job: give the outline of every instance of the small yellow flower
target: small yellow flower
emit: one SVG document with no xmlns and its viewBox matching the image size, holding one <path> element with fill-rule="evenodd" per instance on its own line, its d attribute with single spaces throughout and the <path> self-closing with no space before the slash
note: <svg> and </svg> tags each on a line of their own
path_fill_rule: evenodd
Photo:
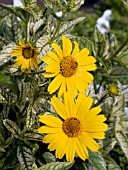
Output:
<svg viewBox="0 0 128 170">
<path fill-rule="evenodd" d="M 39 55 L 39 51 L 38 53 L 37 48 L 33 48 L 31 44 L 30 43 L 26 44 L 24 42 L 20 41 L 19 40 L 19 45 L 21 46 L 16 46 L 15 50 L 14 48 L 13 50 L 10 54 L 11 56 L 15 56 L 17 57 L 16 61 L 15 66 L 19 67 L 21 64 L 21 71 L 23 72 L 27 69 L 29 72 L 33 66 L 36 68 L 38 67 L 37 59 L 37 55 Z"/>
<path fill-rule="evenodd" d="M 118 85 L 116 84 L 111 84 L 108 89 L 109 93 L 113 95 L 118 95 Z"/>
<path fill-rule="evenodd" d="M 93 82 L 93 76 L 88 71 L 96 70 L 96 65 L 94 64 L 96 61 L 94 57 L 90 56 L 88 56 L 90 51 L 86 48 L 80 51 L 79 46 L 77 42 L 74 42 L 74 48 L 72 51 L 72 44 L 69 38 L 67 38 L 64 36 L 62 36 L 62 50 L 56 43 L 52 43 L 52 46 L 56 52 L 48 51 L 46 56 L 41 59 L 49 65 L 46 68 L 46 73 L 43 75 L 47 78 L 55 77 L 48 87 L 48 90 L 50 94 L 54 93 L 55 91 L 59 89 L 58 95 L 59 99 L 63 94 L 65 91 L 69 91 L 75 98 L 76 96 L 78 91 L 80 92 L 84 92 L 84 90 L 88 91 L 88 84 Z"/>
<path fill-rule="evenodd" d="M 98 143 L 93 139 L 104 139 L 105 135 L 104 131 L 108 130 L 108 126 L 104 123 L 103 122 L 107 119 L 102 115 L 97 115 L 101 112 L 101 108 L 99 106 L 90 109 L 91 105 L 92 105 L 93 99 L 81 93 L 78 97 L 75 103 L 73 97 L 71 96 L 69 92 L 65 92 L 64 95 L 64 102 L 60 101 L 57 97 L 53 96 L 51 100 L 52 105 L 57 113 L 59 117 L 56 117 L 52 115 L 48 114 L 46 114 L 39 116 L 39 121 L 45 124 L 46 124 L 37 129 L 38 133 L 43 133 L 47 134 L 43 139 L 44 144 L 45 143 L 49 143 L 48 148 L 51 151 L 57 150 L 55 152 L 56 158 L 62 159 L 62 158 L 66 153 L 66 157 L 67 161 L 72 162 L 74 159 L 75 155 L 77 155 L 83 160 L 90 158 L 88 152 L 87 148 L 95 152 L 98 152 L 99 148 L 99 147 Z"/>
</svg>

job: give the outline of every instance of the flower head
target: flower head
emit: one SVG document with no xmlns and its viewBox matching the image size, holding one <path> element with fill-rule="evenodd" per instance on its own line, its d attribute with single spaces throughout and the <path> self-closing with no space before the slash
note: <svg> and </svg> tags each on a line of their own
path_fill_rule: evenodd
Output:
<svg viewBox="0 0 128 170">
<path fill-rule="evenodd" d="M 116 84 L 111 84 L 108 89 L 108 90 L 111 95 L 116 95 L 114 96 L 118 95 L 118 90 L 119 92 L 118 85 Z"/>
<path fill-rule="evenodd" d="M 88 90 L 88 84 L 93 82 L 93 76 L 87 71 L 91 71 L 96 69 L 96 65 L 94 64 L 96 61 L 94 57 L 90 56 L 88 56 L 90 51 L 86 48 L 80 51 L 79 46 L 77 42 L 74 42 L 74 48 L 72 51 L 72 44 L 69 38 L 67 38 L 64 36 L 62 36 L 62 50 L 56 43 L 52 43 L 52 46 L 56 52 L 48 51 L 46 56 L 41 59 L 49 65 L 46 68 L 46 73 L 43 75 L 48 78 L 55 77 L 48 87 L 48 90 L 50 94 L 54 93 L 55 91 L 59 89 L 58 95 L 59 99 L 63 94 L 65 91 L 69 91 L 75 98 L 77 94 L 77 91 L 82 92 L 84 92 L 84 90 Z"/>
<path fill-rule="evenodd" d="M 21 71 L 23 72 L 27 69 L 29 72 L 33 66 L 36 68 L 38 67 L 37 60 L 37 55 L 39 55 L 39 51 L 38 53 L 37 48 L 33 48 L 31 44 L 30 43 L 26 44 L 24 42 L 20 41 L 19 40 L 19 45 L 21 46 L 16 46 L 15 50 L 14 48 L 13 50 L 10 54 L 11 56 L 15 56 L 17 57 L 15 65 L 18 67 L 21 65 Z"/>
<path fill-rule="evenodd" d="M 61 159 L 66 153 L 66 157 L 67 161 L 71 162 L 74 160 L 75 154 L 77 155 L 83 160 L 87 159 L 89 157 L 87 148 L 95 152 L 99 151 L 99 147 L 98 143 L 93 139 L 102 139 L 106 136 L 105 135 L 104 131 L 108 129 L 108 126 L 104 123 L 103 122 L 107 119 L 102 115 L 97 115 L 101 112 L 101 108 L 99 106 L 90 109 L 91 106 L 93 101 L 92 98 L 88 97 L 85 95 L 81 93 L 76 100 L 76 102 L 73 101 L 75 100 L 71 96 L 69 92 L 65 92 L 67 93 L 64 93 L 64 102 L 60 101 L 57 97 L 53 96 L 51 100 L 51 102 L 53 106 L 59 117 L 56 117 L 52 115 L 48 114 L 46 114 L 39 116 L 39 121 L 47 125 L 44 125 L 37 129 L 38 133 L 43 133 L 47 134 L 43 139 L 44 144 L 45 143 L 49 143 L 48 148 L 51 151 L 57 150 L 55 152 L 56 158 L 57 158 Z"/>
</svg>

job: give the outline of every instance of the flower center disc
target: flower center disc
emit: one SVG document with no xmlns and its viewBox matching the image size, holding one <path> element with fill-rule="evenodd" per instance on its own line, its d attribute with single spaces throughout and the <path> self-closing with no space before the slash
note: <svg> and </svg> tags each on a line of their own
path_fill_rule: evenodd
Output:
<svg viewBox="0 0 128 170">
<path fill-rule="evenodd" d="M 24 48 L 22 52 L 23 57 L 27 59 L 32 58 L 34 55 L 34 49 L 31 49 L 31 47 L 26 47 L 28 48 Z"/>
<path fill-rule="evenodd" d="M 73 118 L 69 118 L 64 121 L 62 125 L 62 128 L 65 134 L 69 137 L 77 137 L 79 135 L 80 131 L 80 122 L 77 118 L 71 117 Z"/>
<path fill-rule="evenodd" d="M 75 74 L 78 66 L 78 64 L 75 60 L 75 59 L 70 56 L 66 57 L 65 57 L 61 60 L 60 65 L 60 73 L 65 77 L 69 77 Z"/>
</svg>

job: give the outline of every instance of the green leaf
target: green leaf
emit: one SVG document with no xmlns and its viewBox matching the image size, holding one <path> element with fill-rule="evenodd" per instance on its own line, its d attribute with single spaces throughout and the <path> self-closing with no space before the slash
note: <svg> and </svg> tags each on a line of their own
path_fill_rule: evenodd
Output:
<svg viewBox="0 0 128 170">
<path fill-rule="evenodd" d="M 21 20 L 26 21 L 26 16 L 32 16 L 32 15 L 31 11 L 26 9 L 22 7 L 16 7 L 9 5 L 5 5 L 1 3 L 0 2 L 0 7 L 4 9 L 13 14 L 21 19 Z"/>
<path fill-rule="evenodd" d="M 128 0 L 122 0 L 123 3 L 128 13 Z"/>
<path fill-rule="evenodd" d="M 9 150 L 7 150 L 8 153 L 4 156 L 5 158 L 4 162 L 1 169 L 4 170 L 11 169 L 15 169 L 15 168 L 17 165 L 18 160 L 16 156 L 17 149 L 17 145 L 16 144 Z"/>
<path fill-rule="evenodd" d="M 117 102 L 115 102 L 115 106 L 113 108 L 113 113 L 111 113 L 116 115 L 115 126 L 115 135 L 117 140 L 119 144 L 127 159 L 128 161 L 128 138 L 125 133 L 126 131 L 126 130 L 123 123 L 124 121 L 125 116 L 124 109 L 125 98 L 124 93 L 121 93 L 117 98 Z"/>
<path fill-rule="evenodd" d="M 0 19 L 2 19 L 6 16 L 9 15 L 10 12 L 7 10 L 1 7 L 0 8 Z"/>
<path fill-rule="evenodd" d="M 29 105 L 27 111 L 26 125 L 26 127 L 28 130 L 31 129 L 31 128 L 35 121 L 36 113 L 33 107 L 34 106 Z"/>
<path fill-rule="evenodd" d="M 128 76 L 128 70 L 127 70 L 123 67 L 116 67 L 112 68 L 112 70 L 110 74 L 111 77 L 122 77 L 120 78 Z"/>
<path fill-rule="evenodd" d="M 11 14 L 7 17 L 6 18 L 5 22 L 6 21 L 2 26 L 2 31 L 4 35 L 4 36 L 9 42 L 13 41 L 11 42 L 16 42 L 17 39 L 19 39 L 21 32 L 22 34 L 20 27 L 19 21 L 15 15 L 13 14 Z"/>
<path fill-rule="evenodd" d="M 17 125 L 12 121 L 8 119 L 4 119 L 3 122 L 4 126 L 17 138 L 19 137 L 19 135 L 21 132 Z"/>
<path fill-rule="evenodd" d="M 6 63 L 10 60 L 13 58 L 11 57 L 10 56 L 10 52 L 11 54 L 13 47 L 14 49 L 14 43 L 9 43 L 8 45 L 3 47 L 3 48 L 0 52 L 0 67 Z"/>
<path fill-rule="evenodd" d="M 93 152 L 89 150 L 89 160 L 91 163 L 95 168 L 95 169 L 100 170 L 101 169 L 102 170 L 106 170 L 106 165 L 105 161 L 102 156 L 100 152 L 95 153 L 97 152 Z"/>
<path fill-rule="evenodd" d="M 59 30 L 58 34 L 61 35 L 68 33 L 70 33 L 70 32 L 74 27 L 76 24 L 84 20 L 86 18 L 84 17 L 79 17 L 81 18 L 74 19 L 74 20 L 62 23 L 62 24 Z"/>
<path fill-rule="evenodd" d="M 67 170 L 72 167 L 73 163 L 65 162 L 52 162 L 54 163 L 49 163 L 39 168 L 39 170 L 54 170 L 52 169 L 57 170 Z"/>
<path fill-rule="evenodd" d="M 20 163 L 21 168 L 23 168 L 25 170 L 32 170 L 32 167 L 34 162 L 34 158 L 30 149 L 24 146 L 20 145 L 17 150 L 17 157 Z"/>
<path fill-rule="evenodd" d="M 70 11 L 74 11 L 78 10 L 81 6 L 83 3 L 84 5 L 84 0 L 77 0 L 73 1 L 75 0 L 70 0 L 70 1 L 69 5 L 68 3 Z"/>
<path fill-rule="evenodd" d="M 15 79 L 13 78 L 15 77 L 10 77 L 9 75 L 5 75 L 1 73 L 0 74 L 0 83 L 3 87 L 8 88 L 14 92 L 18 97 L 19 95 L 19 89 Z"/>
<path fill-rule="evenodd" d="M 105 156 L 105 158 L 106 166 L 107 170 L 121 170 L 118 164 L 109 156 Z"/>
<path fill-rule="evenodd" d="M 39 134 L 35 132 L 36 133 L 32 132 L 34 133 L 25 133 L 25 137 L 29 140 L 40 141 L 41 143 L 43 136 L 44 135 Z"/>
<path fill-rule="evenodd" d="M 108 154 L 114 147 L 116 145 L 117 141 L 115 138 L 107 139 L 107 137 L 104 141 L 104 145 L 103 154 L 104 155 Z"/>
<path fill-rule="evenodd" d="M 124 132 L 122 131 L 124 130 L 119 130 L 119 129 L 116 125 L 116 137 L 119 144 L 127 159 L 128 161 L 128 139 Z"/>
<path fill-rule="evenodd" d="M 56 161 L 56 159 L 54 155 L 53 154 L 49 152 L 45 152 L 43 155 L 44 159 L 45 159 L 46 163 L 51 163 Z"/>
</svg>

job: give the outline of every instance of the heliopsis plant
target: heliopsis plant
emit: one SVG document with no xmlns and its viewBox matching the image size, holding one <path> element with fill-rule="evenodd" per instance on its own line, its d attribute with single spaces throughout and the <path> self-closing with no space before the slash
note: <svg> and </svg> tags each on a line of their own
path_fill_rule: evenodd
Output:
<svg viewBox="0 0 128 170">
<path fill-rule="evenodd" d="M 15 66 L 19 67 L 20 65 L 21 67 L 21 71 L 23 72 L 27 70 L 30 72 L 30 71 L 32 67 L 37 68 L 38 68 L 38 59 L 39 51 L 38 53 L 37 48 L 33 48 L 31 44 L 29 43 L 24 43 L 23 41 L 19 41 L 19 45 L 21 46 L 16 46 L 13 50 L 12 48 L 12 52 L 10 54 L 11 56 L 15 56 L 17 57 L 15 61 Z"/>
<path fill-rule="evenodd" d="M 74 43 L 74 50 L 72 43 L 69 38 L 65 37 L 67 36 L 62 36 L 62 50 L 59 45 L 55 43 L 52 43 L 52 46 L 56 52 L 50 51 L 47 52 L 47 56 L 43 57 L 41 59 L 49 65 L 46 68 L 46 72 L 44 75 L 45 77 L 50 78 L 55 77 L 49 85 L 48 90 L 50 94 L 54 93 L 55 91 L 59 89 L 58 95 L 59 99 L 63 94 L 66 91 L 70 92 L 75 98 L 77 94 L 77 92 L 83 92 L 88 90 L 88 84 L 91 84 L 93 80 L 94 79 L 92 74 L 88 72 L 91 71 L 96 70 L 96 66 L 95 64 L 96 60 L 93 56 L 89 56 L 89 51 L 86 47 L 80 51 L 79 46 L 79 45 L 75 40 Z"/>
<path fill-rule="evenodd" d="M 43 143 L 49 143 L 48 148 L 51 151 L 55 151 L 56 158 L 62 159 L 63 156 L 66 155 L 66 160 L 70 162 L 73 162 L 75 155 L 79 156 L 82 160 L 88 159 L 89 157 L 88 151 L 87 148 L 97 153 L 100 147 L 96 141 L 93 139 L 104 139 L 105 135 L 104 130 L 105 132 L 108 128 L 107 124 L 103 122 L 107 120 L 103 114 L 97 115 L 101 112 L 101 108 L 99 106 L 91 108 L 93 102 L 92 98 L 88 97 L 84 94 L 80 94 L 76 100 L 76 102 L 74 102 L 74 100 L 70 93 L 66 92 L 65 94 L 64 92 L 64 102 L 60 101 L 57 97 L 53 96 L 51 100 L 52 105 L 57 113 L 58 117 L 56 115 L 56 117 L 50 114 L 46 114 L 39 116 L 39 121 L 47 125 L 41 126 L 37 131 L 40 133 L 48 134 L 43 138 Z"/>
<path fill-rule="evenodd" d="M 128 3 L 124 0 L 103 1 L 102 3 L 108 3 L 112 10 L 112 18 L 108 32 L 104 36 L 95 26 L 97 20 L 108 5 L 102 5 L 94 9 L 83 11 L 84 5 L 85 0 L 17 0 L 22 6 L 5 5 L 0 2 L 0 170 L 84 170 L 88 170 L 92 169 L 99 170 L 109 170 L 113 169 L 120 170 L 124 170 L 128 169 L 127 158 L 128 160 L 128 136 L 128 110 L 127 104 L 128 64 L 128 41 L 126 25 L 127 27 L 127 11 Z M 114 16 L 120 16 L 117 23 Z M 119 88 L 115 85 L 118 79 Z M 109 4 L 118 4 L 113 7 Z M 125 24 L 120 25 L 120 21 Z M 116 26 L 116 31 L 112 29 Z M 113 14 L 116 10 L 116 15 Z"/>
</svg>

